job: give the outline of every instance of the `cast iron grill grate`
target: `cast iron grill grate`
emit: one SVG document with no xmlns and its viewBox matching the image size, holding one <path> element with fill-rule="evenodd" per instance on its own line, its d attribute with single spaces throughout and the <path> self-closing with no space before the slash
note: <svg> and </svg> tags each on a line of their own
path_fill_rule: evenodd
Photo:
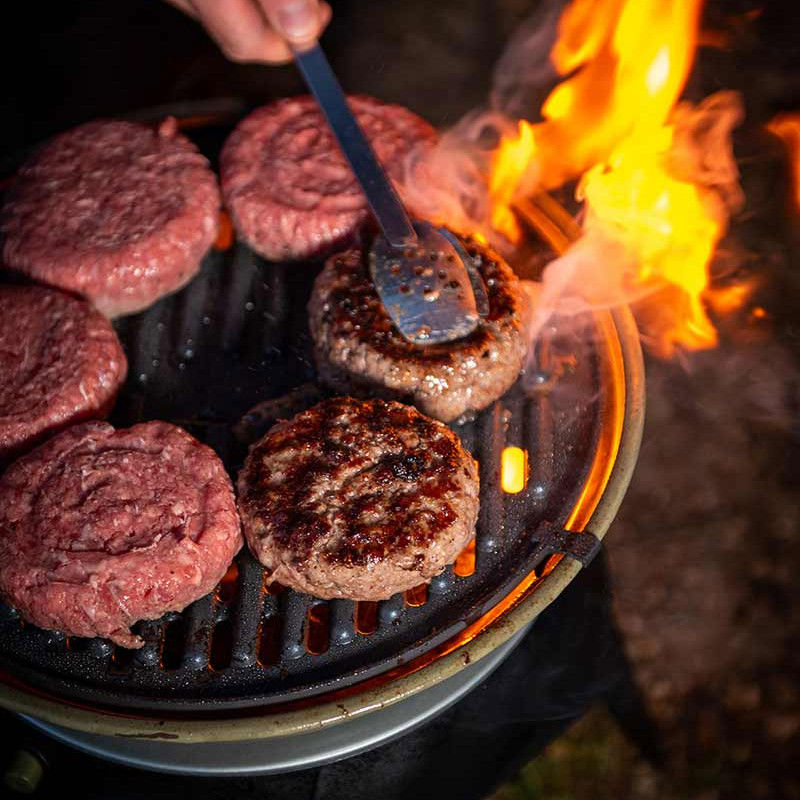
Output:
<svg viewBox="0 0 800 800">
<path fill-rule="evenodd" d="M 520 383 L 474 419 L 452 427 L 480 463 L 481 503 L 475 546 L 428 585 L 379 603 L 325 602 L 268 583 L 259 564 L 244 550 L 217 589 L 185 610 L 136 627 L 147 643 L 140 651 L 128 651 L 104 641 L 67 637 L 24 624 L 11 608 L 0 606 L 0 668 L 32 687 L 75 701 L 146 713 L 193 713 L 265 707 L 349 686 L 403 664 L 447 641 L 499 602 L 533 569 L 541 569 L 547 556 L 537 544 L 536 531 L 544 520 L 562 525 L 586 477 L 602 423 L 600 372 L 591 337 L 555 337 L 539 345 L 540 386 L 527 394 Z M 181 425 L 218 451 L 234 479 L 248 449 L 237 424 L 251 407 L 315 381 L 305 306 L 318 266 L 266 263 L 240 244 L 207 255 L 200 275 L 181 292 L 116 325 L 129 359 L 130 373 L 111 420 L 118 427 L 161 418 Z M 504 494 L 500 484 L 501 452 L 507 444 L 526 448 L 532 470 L 526 488 L 518 494 Z"/>
</svg>

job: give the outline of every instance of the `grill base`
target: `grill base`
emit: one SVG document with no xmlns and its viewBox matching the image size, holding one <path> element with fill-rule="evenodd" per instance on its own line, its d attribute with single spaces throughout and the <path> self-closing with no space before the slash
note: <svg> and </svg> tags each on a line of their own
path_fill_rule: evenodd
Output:
<svg viewBox="0 0 800 800">
<path fill-rule="evenodd" d="M 171 774 L 219 776 L 267 775 L 317 767 L 362 753 L 398 738 L 437 716 L 485 680 L 513 650 L 528 631 L 527 626 L 484 659 L 467 667 L 456 675 L 399 703 L 338 725 L 309 733 L 277 739 L 223 743 L 174 744 L 163 740 L 141 740 L 89 734 L 49 724 L 23 714 L 22 719 L 40 731 L 83 752 L 128 766 Z"/>
</svg>

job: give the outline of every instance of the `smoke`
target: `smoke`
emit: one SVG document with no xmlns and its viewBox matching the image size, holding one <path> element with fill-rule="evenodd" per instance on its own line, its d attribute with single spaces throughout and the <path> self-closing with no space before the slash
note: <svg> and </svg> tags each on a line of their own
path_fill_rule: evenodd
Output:
<svg viewBox="0 0 800 800">
<path fill-rule="evenodd" d="M 729 216 L 740 212 L 746 200 L 739 184 L 739 173 L 735 161 L 732 144 L 732 132 L 744 119 L 744 110 L 741 98 L 738 92 L 722 90 L 706 98 L 696 106 L 686 102 L 679 103 L 672 112 L 671 119 L 674 126 L 673 144 L 668 154 L 668 170 L 677 178 L 703 188 L 707 202 L 714 204 L 721 201 L 724 207 L 715 209 L 715 216 L 721 221 L 726 222 Z"/>
<path fill-rule="evenodd" d="M 558 22 L 565 4 L 559 0 L 551 0 L 541 4 L 525 22 L 515 32 L 494 68 L 490 105 L 494 111 L 512 118 L 524 118 L 531 119 L 544 102 L 546 96 L 559 80 L 559 75 L 549 57 L 557 38 Z"/>
<path fill-rule="evenodd" d="M 489 177 L 491 173 L 493 155 L 502 138 L 515 135 L 520 119 L 534 119 L 545 98 L 560 77 L 549 56 L 557 37 L 558 21 L 565 5 L 564 0 L 550 0 L 541 4 L 515 32 L 495 66 L 488 107 L 468 112 L 456 125 L 443 133 L 434 148 L 412 153 L 408 158 L 404 183 L 402 187 L 404 199 L 418 216 L 443 224 L 463 234 L 480 234 L 502 253 L 509 254 L 511 244 L 493 229 L 490 223 Z M 538 184 L 538 164 L 532 162 L 528 173 L 521 178 L 518 189 L 521 196 L 532 192 Z"/>
</svg>

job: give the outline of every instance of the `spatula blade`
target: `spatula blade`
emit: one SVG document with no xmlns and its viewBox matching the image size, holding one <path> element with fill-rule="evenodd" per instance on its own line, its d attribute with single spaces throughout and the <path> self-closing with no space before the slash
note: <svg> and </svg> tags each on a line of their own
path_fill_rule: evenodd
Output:
<svg viewBox="0 0 800 800">
<path fill-rule="evenodd" d="M 481 315 L 479 305 L 488 307 L 483 286 L 476 292 L 466 266 L 468 258 L 455 237 L 444 235 L 441 230 L 426 222 L 415 223 L 418 240 L 416 245 L 403 248 L 394 248 L 382 237 L 378 237 L 370 253 L 370 269 L 376 289 L 387 312 L 402 335 L 411 342 L 423 345 L 453 341 L 467 336 L 478 326 Z M 481 299 L 476 303 L 476 295 Z"/>
</svg>

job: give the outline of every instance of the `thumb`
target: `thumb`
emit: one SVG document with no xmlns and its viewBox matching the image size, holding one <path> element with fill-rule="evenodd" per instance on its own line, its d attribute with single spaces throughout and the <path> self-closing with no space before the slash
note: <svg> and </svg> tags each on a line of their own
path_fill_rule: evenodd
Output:
<svg viewBox="0 0 800 800">
<path fill-rule="evenodd" d="M 259 0 L 261 6 L 274 30 L 292 44 L 303 44 L 314 40 L 320 32 L 323 25 L 323 15 L 320 0 Z"/>
</svg>

